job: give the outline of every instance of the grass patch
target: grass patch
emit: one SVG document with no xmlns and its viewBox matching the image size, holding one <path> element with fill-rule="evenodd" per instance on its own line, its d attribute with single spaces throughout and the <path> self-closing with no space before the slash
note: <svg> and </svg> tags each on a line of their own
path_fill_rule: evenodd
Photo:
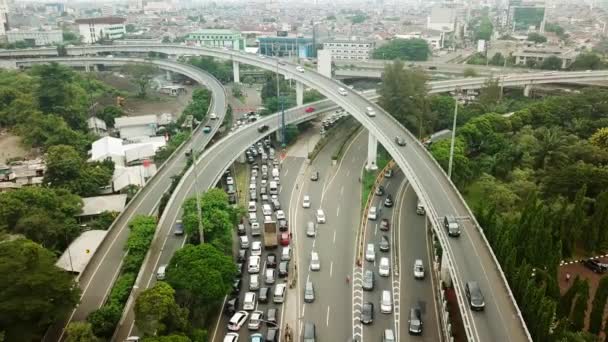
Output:
<svg viewBox="0 0 608 342">
<path fill-rule="evenodd" d="M 236 187 L 238 194 L 238 199 L 237 204 L 245 208 L 247 207 L 247 198 L 246 194 L 247 194 L 249 176 L 250 172 L 249 169 L 249 165 L 245 163 L 241 163 L 237 162 L 234 167 L 235 181 Z"/>
<path fill-rule="evenodd" d="M 347 119 L 344 125 L 345 129 L 349 130 L 349 131 L 344 139 L 341 143 L 339 148 L 334 153 L 331 159 L 339 161 L 343 156 L 346 150 L 347 145 L 356 134 L 362 126 L 356 121 L 351 117 Z"/>
<path fill-rule="evenodd" d="M 386 150 L 380 146 L 378 146 L 377 165 L 379 169 L 371 171 L 363 170 L 362 185 L 362 194 L 361 198 L 362 202 L 361 209 L 363 210 L 365 207 L 379 172 L 387 165 L 390 160 L 390 156 Z"/>
</svg>

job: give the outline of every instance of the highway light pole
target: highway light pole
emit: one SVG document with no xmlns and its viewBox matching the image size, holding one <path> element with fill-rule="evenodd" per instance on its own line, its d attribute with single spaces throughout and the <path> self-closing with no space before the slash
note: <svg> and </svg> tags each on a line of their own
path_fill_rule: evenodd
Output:
<svg viewBox="0 0 608 342">
<path fill-rule="evenodd" d="M 198 222 L 199 238 L 201 244 L 205 243 L 204 242 L 204 236 L 202 220 L 202 212 L 200 200 L 200 194 L 198 180 L 198 174 L 197 170 L 196 159 L 193 148 L 190 148 L 190 158 L 191 158 L 194 175 L 194 180 L 196 197 L 197 215 Z M 193 122 L 190 123 L 191 133 L 191 137 L 193 130 Z"/>
<path fill-rule="evenodd" d="M 456 93 L 454 108 L 454 114 L 452 130 L 451 139 L 450 151 L 449 160 L 448 173 L 448 177 L 451 179 L 453 164 L 453 159 L 455 140 L 456 125 L 458 108 L 458 93 Z"/>
</svg>

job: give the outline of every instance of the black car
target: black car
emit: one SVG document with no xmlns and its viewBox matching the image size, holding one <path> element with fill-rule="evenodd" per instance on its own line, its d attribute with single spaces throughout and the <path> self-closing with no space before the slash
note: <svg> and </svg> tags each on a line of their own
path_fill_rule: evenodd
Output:
<svg viewBox="0 0 608 342">
<path fill-rule="evenodd" d="M 235 297 L 230 299 L 226 302 L 224 309 L 224 313 L 229 317 L 233 316 L 236 311 L 238 311 L 239 301 L 239 297 Z"/>
<path fill-rule="evenodd" d="M 468 298 L 469 304 L 472 310 L 484 310 L 485 304 L 484 297 L 479 286 L 477 282 L 473 281 L 465 283 L 465 290 L 467 298 Z"/>
<path fill-rule="evenodd" d="M 243 272 L 244 263 L 238 263 L 236 264 L 237 272 L 237 276 L 242 276 Z"/>
<path fill-rule="evenodd" d="M 368 291 L 372 291 L 374 288 L 374 272 L 370 270 L 366 270 L 363 275 L 363 290 Z"/>
<path fill-rule="evenodd" d="M 423 328 L 423 322 L 421 316 L 421 312 L 420 308 L 416 306 L 410 309 L 410 315 L 408 320 L 409 326 L 408 331 L 409 333 L 414 335 L 418 335 L 422 334 Z"/>
<path fill-rule="evenodd" d="M 259 291 L 258 301 L 261 303 L 267 303 L 269 298 L 269 294 L 271 293 L 269 287 L 261 287 Z"/>
<path fill-rule="evenodd" d="M 389 208 L 393 206 L 393 200 L 391 195 L 389 194 L 388 194 L 384 202 L 384 206 Z"/>
<path fill-rule="evenodd" d="M 371 324 L 373 323 L 374 313 L 374 307 L 373 303 L 369 302 L 367 302 L 363 304 L 361 314 L 361 322 L 364 324 Z"/>
<path fill-rule="evenodd" d="M 383 186 L 381 185 L 377 187 L 375 191 L 375 195 L 379 196 L 383 196 L 385 192 L 385 190 Z"/>
<path fill-rule="evenodd" d="M 319 172 L 317 171 L 313 171 L 310 178 L 311 181 L 318 181 L 319 179 Z"/>
<path fill-rule="evenodd" d="M 258 127 L 258 132 L 262 133 L 268 130 L 269 128 L 269 126 L 267 125 L 262 125 Z"/>
<path fill-rule="evenodd" d="M 247 249 L 240 249 L 237 256 L 237 261 L 240 262 L 244 262 L 247 258 Z"/>
<path fill-rule="evenodd" d="M 246 235 L 246 229 L 244 224 L 238 224 L 237 229 L 237 233 L 239 236 Z"/>
<path fill-rule="evenodd" d="M 238 294 L 240 291 L 241 283 L 241 279 L 239 278 L 235 278 L 233 282 L 233 286 L 232 293 L 234 295 Z"/>
<path fill-rule="evenodd" d="M 388 252 L 390 249 L 390 241 L 387 235 L 382 235 L 381 239 L 379 243 L 379 247 L 380 251 L 384 252 Z"/>
<path fill-rule="evenodd" d="M 406 146 L 406 144 L 405 139 L 404 139 L 400 137 L 395 137 L 395 141 L 397 145 L 402 146 Z"/>
<path fill-rule="evenodd" d="M 278 337 L 278 328 L 274 327 L 270 327 L 272 328 L 268 328 L 265 341 L 268 342 L 276 342 Z"/>
<path fill-rule="evenodd" d="M 269 308 L 267 312 L 266 318 L 267 324 L 269 324 L 269 326 L 276 326 L 277 322 L 277 309 L 275 308 Z M 267 322 L 270 322 L 270 325 L 269 323 Z"/>
<path fill-rule="evenodd" d="M 599 262 L 599 261 L 592 259 L 588 259 L 583 261 L 583 265 L 592 271 L 596 273 L 600 273 L 600 274 L 605 272 L 608 270 L 608 266 L 605 264 Z"/>
<path fill-rule="evenodd" d="M 289 262 L 287 261 L 283 261 L 279 263 L 278 271 L 279 277 L 283 278 L 284 277 L 288 276 Z"/>
<path fill-rule="evenodd" d="M 269 268 L 276 268 L 277 262 L 277 258 L 275 254 L 273 253 L 268 253 L 266 259 L 266 267 Z"/>
</svg>

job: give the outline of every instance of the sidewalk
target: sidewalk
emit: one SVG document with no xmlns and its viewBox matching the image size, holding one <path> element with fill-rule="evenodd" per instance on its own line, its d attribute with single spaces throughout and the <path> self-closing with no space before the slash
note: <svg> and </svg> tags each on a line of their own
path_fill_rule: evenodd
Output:
<svg viewBox="0 0 608 342">
<path fill-rule="evenodd" d="M 318 123 L 313 122 L 313 126 L 308 129 L 300 135 L 294 144 L 288 146 L 287 151 L 287 156 L 294 157 L 308 158 L 308 153 L 312 151 L 318 142 L 321 138 L 319 131 Z"/>
</svg>

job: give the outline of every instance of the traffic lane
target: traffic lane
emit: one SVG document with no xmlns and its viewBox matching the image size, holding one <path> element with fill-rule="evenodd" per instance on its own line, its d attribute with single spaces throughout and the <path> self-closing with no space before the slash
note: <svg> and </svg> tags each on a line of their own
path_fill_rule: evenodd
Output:
<svg viewBox="0 0 608 342">
<path fill-rule="evenodd" d="M 434 297 L 436 284 L 432 280 L 432 265 L 429 236 L 426 227 L 426 220 L 425 215 L 416 215 L 417 197 L 412 188 L 408 187 L 403 194 L 404 198 L 399 207 L 399 220 L 396 226 L 401 247 L 400 251 L 401 269 L 400 277 L 401 289 L 401 307 L 400 340 L 407 341 L 413 340 L 434 341 L 440 341 L 439 323 L 437 319 L 437 309 Z M 410 336 L 408 323 L 409 311 L 415 304 L 422 308 L 422 316 L 424 324 L 424 330 L 422 336 Z M 422 281 L 415 279 L 412 272 L 415 259 L 422 259 L 425 271 L 425 277 Z"/>
</svg>

